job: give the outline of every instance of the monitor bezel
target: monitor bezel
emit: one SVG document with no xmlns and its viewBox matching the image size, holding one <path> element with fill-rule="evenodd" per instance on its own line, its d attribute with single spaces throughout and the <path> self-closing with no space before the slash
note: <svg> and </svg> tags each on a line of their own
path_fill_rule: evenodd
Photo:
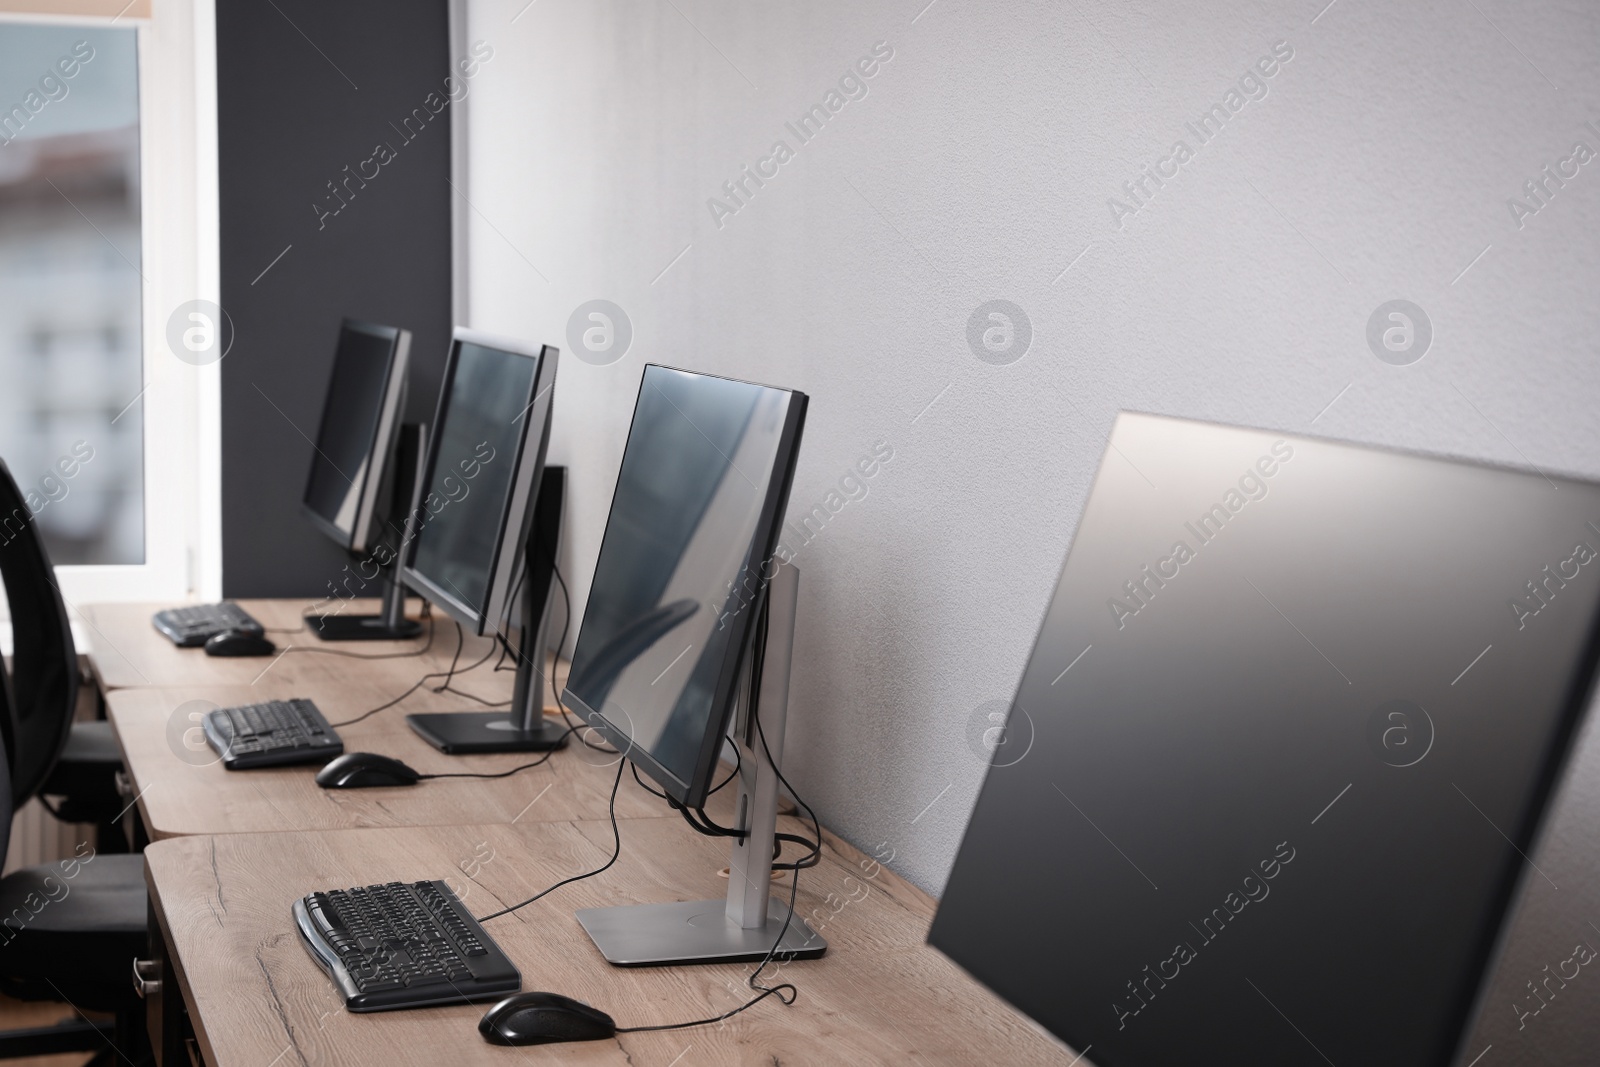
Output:
<svg viewBox="0 0 1600 1067">
<path fill-rule="evenodd" d="M 506 615 L 510 607 L 509 591 L 536 503 L 549 439 L 551 402 L 558 351 L 552 346 L 536 344 L 457 326 L 453 331 L 423 469 L 423 500 L 407 529 L 411 531 L 403 555 L 401 574 L 405 584 L 480 636 Z M 510 489 L 500 507 L 488 570 L 489 582 L 481 611 L 467 604 L 453 591 L 443 587 L 415 568 L 416 553 L 429 523 L 428 503 L 443 437 L 443 422 L 454 388 L 454 377 L 462 344 L 472 344 L 534 361 L 534 369 L 522 411 L 532 417 L 524 418 L 516 440 Z M 530 452 L 530 425 L 540 423 L 539 438 Z"/>
<path fill-rule="evenodd" d="M 695 809 L 704 804 L 734 708 L 739 679 L 760 612 L 764 609 L 767 578 L 763 578 L 759 595 L 729 623 L 735 630 L 729 643 L 731 654 L 725 657 L 712 694 L 712 720 L 702 740 L 689 781 L 683 782 L 601 713 L 591 707 L 568 687 L 563 688 L 563 701 L 606 741 L 653 779 L 677 804 Z M 728 381 L 789 394 L 790 399 L 778 441 L 772 476 L 757 521 L 757 531 L 742 567 L 764 575 L 767 561 L 775 563 L 782 522 L 793 484 L 809 398 L 803 391 L 657 364 L 645 364 L 623 454 L 625 462 L 637 422 L 638 409 L 653 370 Z M 602 551 L 615 514 L 616 493 L 614 489 L 601 542 Z M 595 588 L 592 579 L 585 603 L 585 616 Z M 573 652 L 583 637 L 581 627 Z"/>
<path fill-rule="evenodd" d="M 339 339 L 324 395 L 323 408 L 300 503 L 301 511 L 314 527 L 352 554 L 367 551 L 385 469 L 390 461 L 401 421 L 398 410 L 408 369 L 411 334 L 408 329 L 348 318 L 341 319 Z M 329 409 L 339 350 L 348 333 L 366 334 L 384 340 L 388 346 L 385 364 L 383 396 L 378 420 L 368 443 L 368 461 L 358 491 L 358 504 L 351 530 L 346 532 L 313 508 L 307 499 L 329 420 L 337 415 Z"/>
</svg>

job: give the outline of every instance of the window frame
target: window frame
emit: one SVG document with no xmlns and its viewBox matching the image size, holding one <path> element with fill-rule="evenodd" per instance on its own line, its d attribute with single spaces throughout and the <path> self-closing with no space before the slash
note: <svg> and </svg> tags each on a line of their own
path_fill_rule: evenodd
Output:
<svg viewBox="0 0 1600 1067">
<path fill-rule="evenodd" d="M 82 621 L 79 605 L 100 601 L 172 601 L 221 597 L 220 362 L 198 367 L 180 360 L 168 349 L 165 325 L 174 308 L 195 298 L 220 303 L 214 0 L 151 0 L 149 18 L 4 13 L 0 21 L 133 28 L 136 36 L 140 133 L 141 360 L 143 443 L 144 560 L 141 564 L 57 565 L 58 584 L 75 623 Z M 127 10 L 137 12 L 146 5 L 134 3 Z M 0 614 L 9 614 L 0 597 Z"/>
</svg>

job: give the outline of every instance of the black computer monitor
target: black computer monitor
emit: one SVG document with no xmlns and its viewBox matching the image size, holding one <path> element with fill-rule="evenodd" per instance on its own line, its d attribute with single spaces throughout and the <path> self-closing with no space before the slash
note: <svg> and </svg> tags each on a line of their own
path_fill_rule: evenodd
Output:
<svg viewBox="0 0 1600 1067">
<path fill-rule="evenodd" d="M 522 628 L 517 686 L 512 711 L 411 716 L 408 721 L 427 739 L 446 752 L 527 751 L 557 746 L 561 732 L 542 720 L 543 647 L 533 648 L 545 602 L 527 606 L 534 589 L 546 589 L 556 550 L 551 537 L 530 537 L 530 531 L 550 529 L 549 522 L 535 522 L 540 506 L 555 508 L 559 518 L 560 498 L 543 486 L 558 352 L 554 347 L 525 344 L 458 327 L 454 333 L 423 473 L 425 492 L 404 557 L 403 580 L 476 634 L 499 633 L 507 622 Z"/>
<path fill-rule="evenodd" d="M 1004 729 L 988 735 L 994 753 L 930 933 L 930 941 L 1000 995 L 1102 1067 L 1208 1063 L 1443 1065 L 1481 1050 L 1459 1049 L 1518 883 L 1543 877 L 1527 858 L 1593 684 L 1600 599 L 1600 486 L 1572 479 L 1148 415 L 1119 415 Z"/>
<path fill-rule="evenodd" d="M 680 803 L 693 808 L 703 803 L 732 712 L 735 687 L 763 582 L 771 576 L 778 533 L 789 494 L 807 403 L 803 393 L 648 364 L 644 373 L 564 695 L 566 703 Z"/>
<path fill-rule="evenodd" d="M 769 895 L 799 571 L 775 558 L 777 538 L 792 484 L 808 400 L 806 394 L 648 364 L 644 373 L 564 695 L 566 704 L 682 808 L 702 807 L 725 740 L 735 748 L 739 785 L 725 899 L 580 909 L 576 916 L 603 956 L 615 965 L 637 966 L 819 957 L 827 943 L 784 903 Z"/>
<path fill-rule="evenodd" d="M 357 554 L 368 552 L 381 534 L 380 491 L 402 418 L 411 334 L 406 329 L 345 319 L 341 326 L 301 509 L 316 527 L 348 551 Z"/>
<path fill-rule="evenodd" d="M 421 633 L 420 624 L 404 616 L 404 589 L 398 578 L 398 552 L 404 537 L 405 516 L 415 504 L 417 469 L 425 437 L 425 426 L 403 424 L 411 333 L 402 328 L 344 319 L 341 327 L 302 503 L 302 513 L 357 561 L 341 581 L 329 585 L 342 600 L 365 593 L 372 579 L 381 579 L 383 602 L 378 615 L 349 615 L 342 609 L 316 613 L 309 618 L 309 629 L 323 640 L 370 640 L 411 638 Z"/>
</svg>

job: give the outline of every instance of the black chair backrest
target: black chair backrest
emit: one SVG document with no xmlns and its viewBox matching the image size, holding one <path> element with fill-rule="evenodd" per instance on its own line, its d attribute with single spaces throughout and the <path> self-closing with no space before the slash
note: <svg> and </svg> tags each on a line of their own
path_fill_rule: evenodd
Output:
<svg viewBox="0 0 1600 1067">
<path fill-rule="evenodd" d="M 11 807 L 20 806 L 45 782 L 66 744 L 75 710 L 79 683 L 77 658 L 66 610 L 32 512 L 4 462 L 0 460 L 0 568 L 12 621 L 13 643 L 12 683 L 5 713 L 0 715 L 0 738 L 8 755 Z"/>
<path fill-rule="evenodd" d="M 10 750 L 0 739 L 0 865 L 8 853 L 14 807 L 10 786 L 11 777 L 6 753 Z M 3 661 L 0 657 L 0 719 L 9 720 L 14 702 L 10 677 Z"/>
</svg>

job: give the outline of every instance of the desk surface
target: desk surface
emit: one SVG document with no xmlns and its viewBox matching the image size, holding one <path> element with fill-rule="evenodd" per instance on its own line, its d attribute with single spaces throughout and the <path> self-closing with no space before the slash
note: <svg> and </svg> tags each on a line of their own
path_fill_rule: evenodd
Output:
<svg viewBox="0 0 1600 1067">
<path fill-rule="evenodd" d="M 326 790 L 314 784 L 315 766 L 226 771 L 198 731 L 199 716 L 211 708 L 308 695 L 335 724 L 384 702 L 416 679 L 378 687 L 346 681 L 303 690 L 281 681 L 264 681 L 256 687 L 194 687 L 115 690 L 107 696 L 107 713 L 120 742 L 145 826 L 152 840 L 184 835 L 562 820 L 593 817 L 606 811 L 617 756 L 585 748 L 576 735 L 545 764 L 499 779 L 451 778 L 425 781 L 409 787 Z M 420 690 L 405 701 L 362 722 L 338 728 L 347 752 L 372 751 L 400 759 L 422 773 L 498 773 L 540 758 L 541 753 L 447 756 L 424 742 L 404 721 L 411 711 L 463 710 L 474 706 L 460 697 Z M 623 818 L 662 816 L 666 806 L 625 775 L 616 808 Z M 464 688 L 486 693 L 493 690 L 487 667 L 461 681 Z M 509 695 L 509 682 L 495 682 Z"/>
<path fill-rule="evenodd" d="M 415 652 L 427 645 L 427 621 L 423 636 L 411 641 L 325 642 L 304 628 L 302 612 L 323 606 L 321 600 L 239 600 L 239 604 L 270 631 L 267 636 L 278 646 L 279 655 L 267 657 L 210 657 L 200 648 L 179 648 L 151 625 L 151 615 L 170 604 L 140 603 L 92 604 L 79 609 L 78 620 L 87 632 L 88 658 L 92 674 L 103 691 L 136 687 L 166 687 L 200 685 L 250 685 L 259 678 L 286 679 L 310 688 L 349 677 L 390 677 L 385 669 L 400 663 L 412 680 L 425 671 L 447 668 L 456 648 L 456 625 L 440 611 L 433 614 L 433 641 L 425 655 L 361 661 L 352 656 L 378 656 Z M 466 636 L 461 661 L 469 664 L 491 647 L 492 638 Z M 347 614 L 371 614 L 377 611 L 377 600 L 350 600 Z M 408 601 L 408 614 L 416 619 L 420 601 Z M 326 651 L 349 652 L 351 656 L 330 655 Z"/>
<path fill-rule="evenodd" d="M 310 890 L 451 875 L 478 915 L 526 897 L 565 876 L 600 865 L 611 851 L 611 830 L 606 820 L 514 825 L 353 830 L 316 833 L 190 837 L 154 843 L 145 853 L 150 891 L 207 1062 L 220 1067 L 298 1064 L 506 1064 L 535 1062 L 643 1067 L 742 1065 L 943 1064 L 1069 1065 L 1075 1061 L 923 942 L 934 905 L 928 897 L 829 834 L 822 864 L 801 874 L 798 912 L 815 918 L 831 949 L 823 960 L 788 963 L 780 974 L 799 988 L 798 1002 L 787 1007 L 770 999 L 722 1023 L 687 1030 L 618 1035 L 617 1040 L 519 1049 L 490 1046 L 475 1031 L 485 1005 L 466 1005 L 364 1015 L 349 1014 L 291 929 L 290 904 Z M 746 965 L 620 969 L 604 962 L 572 915 L 578 907 L 721 897 L 727 884 L 715 873 L 727 860 L 726 845 L 697 836 L 674 817 L 622 821 L 622 857 L 614 868 L 487 926 L 523 973 L 523 989 L 560 992 L 594 1004 L 628 1027 L 711 1017 L 747 1000 Z"/>
</svg>

